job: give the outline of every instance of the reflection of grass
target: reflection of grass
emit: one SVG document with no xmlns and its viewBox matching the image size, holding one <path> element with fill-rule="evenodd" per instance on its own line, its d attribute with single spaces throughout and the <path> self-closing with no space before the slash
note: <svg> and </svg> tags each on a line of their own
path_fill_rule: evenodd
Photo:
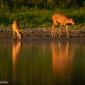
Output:
<svg viewBox="0 0 85 85">
<path fill-rule="evenodd" d="M 84 25 L 85 23 L 85 12 L 84 8 L 76 9 L 70 8 L 72 9 L 61 9 L 51 10 L 41 9 L 43 10 L 37 9 L 29 9 L 28 11 L 24 12 L 22 12 L 22 10 L 18 12 L 14 12 L 10 13 L 11 12 L 5 13 L 0 13 L 0 26 L 9 26 L 12 22 L 13 19 L 18 19 L 19 21 L 19 23 L 22 28 L 27 27 L 25 28 L 30 27 L 34 27 L 32 28 L 39 27 L 50 27 L 52 24 L 51 17 L 53 13 L 58 12 L 62 13 L 62 12 L 69 17 L 73 18 L 76 23 L 79 24 L 80 24 Z M 74 28 L 73 26 L 72 28 Z"/>
</svg>

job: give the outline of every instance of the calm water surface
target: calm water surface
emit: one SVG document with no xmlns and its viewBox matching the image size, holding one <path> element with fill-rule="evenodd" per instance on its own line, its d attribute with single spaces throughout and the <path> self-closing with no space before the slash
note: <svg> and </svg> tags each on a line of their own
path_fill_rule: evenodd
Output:
<svg viewBox="0 0 85 85">
<path fill-rule="evenodd" d="M 6 84 L 15 85 L 85 85 L 85 45 L 74 43 L 72 43 L 68 41 L 63 41 L 65 42 L 60 41 L 54 42 L 54 41 L 50 43 L 26 43 L 26 44 L 19 42 L 21 41 L 12 42 L 12 44 L 7 44 L 0 41 L 0 84 L 3 83 L 3 85 L 8 85 Z"/>
</svg>

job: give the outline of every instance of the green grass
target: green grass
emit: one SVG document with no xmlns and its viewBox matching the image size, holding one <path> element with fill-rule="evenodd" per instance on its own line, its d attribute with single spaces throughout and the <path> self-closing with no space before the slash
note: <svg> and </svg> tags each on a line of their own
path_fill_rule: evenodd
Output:
<svg viewBox="0 0 85 85">
<path fill-rule="evenodd" d="M 0 13 L 0 26 L 11 26 L 11 22 L 12 24 L 13 19 L 17 19 L 19 22 L 19 24 L 22 29 L 25 28 L 29 28 L 44 27 L 51 27 L 52 23 L 51 18 L 52 14 L 56 12 L 61 12 L 62 14 L 62 12 L 69 17 L 73 18 L 77 25 L 84 25 L 85 23 L 85 9 L 84 11 L 85 8 L 75 9 L 72 8 L 68 9 L 57 9 L 53 10 L 41 9 L 27 9 L 24 13 L 23 10 L 16 11 L 12 12 L 5 13 L 4 11 L 4 13 Z"/>
</svg>

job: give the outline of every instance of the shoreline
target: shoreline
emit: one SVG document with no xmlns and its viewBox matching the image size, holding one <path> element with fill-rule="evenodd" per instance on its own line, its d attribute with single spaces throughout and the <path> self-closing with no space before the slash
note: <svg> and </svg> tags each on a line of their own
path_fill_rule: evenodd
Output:
<svg viewBox="0 0 85 85">
<path fill-rule="evenodd" d="M 70 32 L 70 36 L 71 37 L 67 38 L 66 33 L 62 33 L 61 37 L 58 36 L 57 31 L 56 33 L 56 37 L 54 38 L 51 37 L 51 33 L 50 30 L 46 29 L 48 30 L 39 29 L 33 30 L 29 29 L 31 30 L 27 29 L 25 30 L 21 30 L 20 32 L 22 36 L 22 38 L 21 42 L 24 43 L 41 43 L 46 42 L 44 43 L 58 42 L 66 42 L 77 43 L 84 44 L 85 42 L 85 30 L 73 30 Z M 12 30 L 10 29 L 6 30 L 8 29 L 4 30 L 0 30 L 0 42 L 2 42 L 6 43 L 6 42 L 10 43 L 14 41 L 16 42 L 17 41 L 16 36 L 14 40 L 12 40 Z"/>
</svg>

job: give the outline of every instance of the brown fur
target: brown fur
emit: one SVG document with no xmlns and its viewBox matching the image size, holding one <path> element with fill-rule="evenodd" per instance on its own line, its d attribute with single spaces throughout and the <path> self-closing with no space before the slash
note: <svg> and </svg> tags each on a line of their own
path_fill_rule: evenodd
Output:
<svg viewBox="0 0 85 85">
<path fill-rule="evenodd" d="M 12 24 L 13 35 L 12 37 L 13 39 L 16 33 L 17 38 L 21 39 L 21 35 L 19 31 L 19 27 L 16 20 L 14 20 Z"/>
<path fill-rule="evenodd" d="M 74 19 L 69 18 L 66 16 L 62 14 L 57 13 L 53 15 L 52 18 L 53 23 L 52 28 L 52 33 L 51 31 L 52 37 L 55 37 L 56 33 L 56 29 L 55 26 L 59 24 L 60 25 L 60 29 L 59 30 L 61 34 L 61 27 L 64 26 L 62 25 L 67 26 L 67 24 L 71 24 L 74 25 L 76 23 L 72 20 Z M 69 37 L 68 32 L 68 28 L 66 27 L 67 36 Z M 59 34 L 59 36 L 60 36 L 60 35 Z"/>
</svg>

